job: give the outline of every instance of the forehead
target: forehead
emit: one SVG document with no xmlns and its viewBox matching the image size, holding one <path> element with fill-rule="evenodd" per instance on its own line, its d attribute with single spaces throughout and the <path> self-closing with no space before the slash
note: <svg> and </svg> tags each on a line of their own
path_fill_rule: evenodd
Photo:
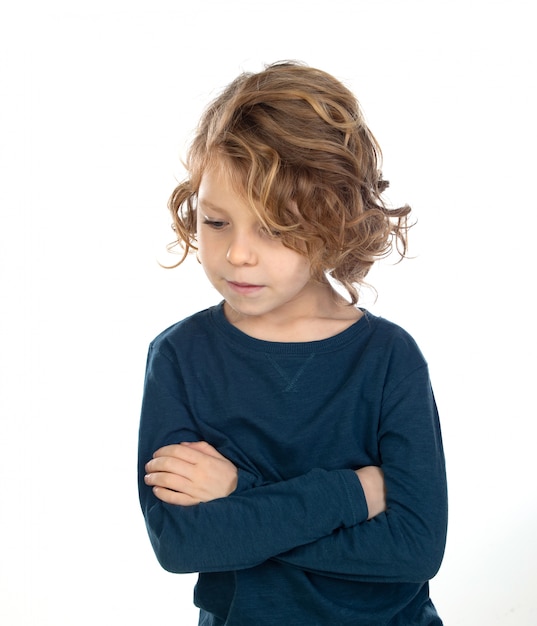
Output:
<svg viewBox="0 0 537 626">
<path fill-rule="evenodd" d="M 198 192 L 198 201 L 203 205 L 221 206 L 227 200 L 233 203 L 239 201 L 242 203 L 248 203 L 247 194 L 241 173 L 226 159 L 219 159 L 211 162 L 204 170 L 201 176 Z"/>
</svg>

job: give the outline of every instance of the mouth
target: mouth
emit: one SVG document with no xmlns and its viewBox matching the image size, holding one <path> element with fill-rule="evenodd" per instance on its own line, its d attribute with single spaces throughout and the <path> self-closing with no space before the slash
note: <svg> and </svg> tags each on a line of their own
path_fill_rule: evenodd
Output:
<svg viewBox="0 0 537 626">
<path fill-rule="evenodd" d="M 263 285 L 259 285 L 247 283 L 243 283 L 231 281 L 227 281 L 227 283 L 232 290 L 237 293 L 244 295 L 253 294 L 258 292 L 263 289 Z"/>
</svg>

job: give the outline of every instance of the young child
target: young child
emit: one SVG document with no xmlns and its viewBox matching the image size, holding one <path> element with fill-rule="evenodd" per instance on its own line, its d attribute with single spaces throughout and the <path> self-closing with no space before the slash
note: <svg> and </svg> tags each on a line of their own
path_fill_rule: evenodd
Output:
<svg viewBox="0 0 537 626">
<path fill-rule="evenodd" d="M 358 307 L 358 290 L 372 264 L 395 246 L 405 254 L 408 208 L 388 209 L 381 198 L 380 151 L 351 92 L 332 76 L 298 63 L 274 63 L 259 73 L 239 75 L 205 111 L 187 157 L 188 178 L 175 189 L 169 203 L 183 260 L 194 249 L 209 279 L 224 300 L 174 325 L 150 343 L 139 436 L 139 495 L 151 542 L 161 566 L 171 572 L 200 572 L 194 596 L 203 626 L 419 626 L 442 624 L 430 599 L 428 583 L 440 566 L 445 544 L 447 512 L 445 469 L 438 417 L 425 360 L 411 337 L 401 328 Z M 328 275 L 346 289 L 348 300 L 334 289 Z"/>
</svg>

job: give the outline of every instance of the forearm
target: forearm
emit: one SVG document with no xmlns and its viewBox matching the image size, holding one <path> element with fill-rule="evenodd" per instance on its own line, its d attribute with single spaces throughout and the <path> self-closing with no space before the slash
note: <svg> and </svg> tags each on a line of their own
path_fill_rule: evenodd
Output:
<svg viewBox="0 0 537 626">
<path fill-rule="evenodd" d="M 435 402 L 423 368 L 412 375 L 405 386 L 397 387 L 384 404 L 384 412 L 379 431 L 379 449 L 386 489 L 387 511 L 364 523 L 336 531 L 330 535 L 281 555 L 276 558 L 297 567 L 329 576 L 369 581 L 398 582 L 415 582 L 428 580 L 435 575 L 441 563 L 445 545 L 447 525 L 447 487 L 443 449 Z"/>
<path fill-rule="evenodd" d="M 324 471 L 320 469 L 290 480 L 253 489 L 192 507 L 181 507 L 162 503 L 143 490 L 150 488 L 141 485 L 141 499 L 149 535 L 158 560 L 165 569 L 174 572 L 209 572 L 234 570 L 252 567 L 273 557 L 327 536 L 339 529 L 351 527 L 367 518 L 367 507 L 359 481 L 351 470 Z"/>
<path fill-rule="evenodd" d="M 436 574 L 441 563 L 445 546 L 447 510 L 445 504 L 439 506 L 427 520 L 407 520 L 408 512 L 391 510 L 381 514 L 371 520 L 349 528 L 340 529 L 328 536 L 280 555 L 275 559 L 302 569 L 332 577 L 364 581 L 389 582 L 419 582 L 428 580 Z"/>
<path fill-rule="evenodd" d="M 389 434 L 384 437 L 382 443 L 383 470 L 386 489 L 387 510 L 370 520 L 351 527 L 340 529 L 329 535 L 307 545 L 301 546 L 276 558 L 299 568 L 331 576 L 368 581 L 399 582 L 415 582 L 428 580 L 436 574 L 442 559 L 445 545 L 447 525 L 447 486 L 443 453 L 439 437 L 433 428 L 428 435 L 422 431 L 420 443 L 418 437 L 407 438 L 406 446 L 400 437 Z"/>
</svg>

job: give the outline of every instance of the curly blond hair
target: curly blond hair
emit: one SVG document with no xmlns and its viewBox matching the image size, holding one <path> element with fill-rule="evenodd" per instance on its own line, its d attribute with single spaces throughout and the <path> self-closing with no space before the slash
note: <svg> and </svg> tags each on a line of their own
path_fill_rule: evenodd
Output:
<svg viewBox="0 0 537 626">
<path fill-rule="evenodd" d="M 284 245 L 305 255 L 310 260 L 313 277 L 321 281 L 328 275 L 337 280 L 349 293 L 351 304 L 358 302 L 358 289 L 374 262 L 388 255 L 395 246 L 402 258 L 406 254 L 409 206 L 393 209 L 388 208 L 380 196 L 389 183 L 381 178 L 381 149 L 365 123 L 358 101 L 342 83 L 326 72 L 295 62 L 286 61 L 270 65 L 258 73 L 243 73 L 225 88 L 204 112 L 187 155 L 186 166 L 189 177 L 175 188 L 168 203 L 177 239 L 168 248 L 183 248 L 182 258 L 173 267 L 182 264 L 190 250 L 196 250 L 196 215 L 197 195 L 204 171 L 216 162 L 224 162 L 261 223 L 277 233 Z"/>
</svg>

